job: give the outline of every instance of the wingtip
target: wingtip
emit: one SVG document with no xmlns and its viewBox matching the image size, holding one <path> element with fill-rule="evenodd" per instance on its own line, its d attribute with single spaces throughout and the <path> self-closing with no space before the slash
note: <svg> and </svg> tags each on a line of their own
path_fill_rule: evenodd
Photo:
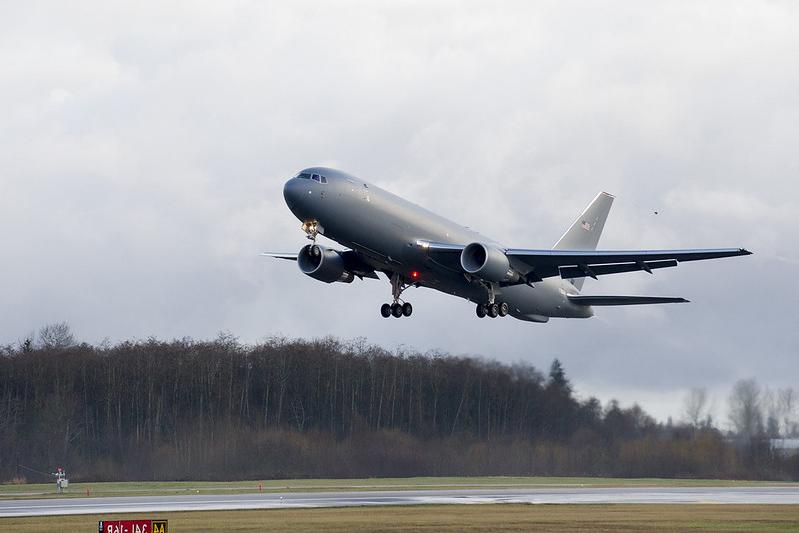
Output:
<svg viewBox="0 0 799 533">
<path fill-rule="evenodd" d="M 751 255 L 754 253 L 744 248 L 740 248 L 739 250 L 742 256 L 743 255 Z"/>
</svg>

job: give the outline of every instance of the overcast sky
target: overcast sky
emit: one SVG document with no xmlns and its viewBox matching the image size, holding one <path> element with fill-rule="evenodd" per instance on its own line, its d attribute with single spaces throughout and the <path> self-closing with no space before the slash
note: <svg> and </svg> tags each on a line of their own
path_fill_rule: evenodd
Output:
<svg viewBox="0 0 799 533">
<path fill-rule="evenodd" d="M 0 342 L 15 342 L 47 322 L 67 320 L 80 340 L 211 337 L 224 329 L 250 343 L 271 335 L 362 337 L 391 349 L 402 346 L 531 363 L 545 370 L 554 356 L 561 359 L 580 396 L 618 397 L 625 406 L 637 401 L 659 418 L 680 417 L 683 396 L 689 387 L 709 387 L 719 421 L 725 423 L 727 392 L 736 379 L 754 377 L 769 387 L 799 386 L 799 259 L 796 202 L 799 187 L 799 8 L 795 2 L 556 2 L 82 2 L 3 2 L 0 14 Z M 325 285 L 301 274 L 294 264 L 258 257 L 262 250 L 295 251 L 307 242 L 282 199 L 282 184 L 300 168 L 319 164 L 341 168 L 513 247 L 550 246 L 599 190 L 617 195 L 600 248 L 748 247 L 754 256 L 688 264 L 654 274 L 636 273 L 586 281 L 584 293 L 678 295 L 692 304 L 597 310 L 595 318 L 534 324 L 511 320 L 478 320 L 468 302 L 421 289 L 406 292 L 415 309 L 412 319 L 382 320 L 378 307 L 391 296 L 387 280 Z"/>
</svg>

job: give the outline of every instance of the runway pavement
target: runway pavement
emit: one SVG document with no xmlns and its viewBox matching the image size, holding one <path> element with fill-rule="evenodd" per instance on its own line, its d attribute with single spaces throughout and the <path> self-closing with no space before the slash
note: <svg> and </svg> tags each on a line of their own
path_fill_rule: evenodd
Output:
<svg viewBox="0 0 799 533">
<path fill-rule="evenodd" d="M 248 494 L 152 496 L 13 500 L 0 500 L 0 517 L 86 514 L 135 513 L 149 513 L 173 511 L 225 510 L 396 505 L 515 503 L 542 504 L 605 504 L 620 503 L 699 504 L 703 503 L 724 504 L 788 504 L 799 505 L 799 485 L 789 486 L 724 487 L 640 487 L 618 488 L 542 488 L 459 490 L 358 491 Z"/>
</svg>

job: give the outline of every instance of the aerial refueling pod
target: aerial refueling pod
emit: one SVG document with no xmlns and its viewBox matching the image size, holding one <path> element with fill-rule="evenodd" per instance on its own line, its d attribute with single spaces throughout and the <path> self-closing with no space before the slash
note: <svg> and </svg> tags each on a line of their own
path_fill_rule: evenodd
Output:
<svg viewBox="0 0 799 533">
<path fill-rule="evenodd" d="M 514 281 L 519 278 L 519 274 L 511 268 L 507 257 L 503 251 L 493 246 L 477 242 L 473 242 L 465 247 L 462 251 L 460 259 L 461 265 L 464 271 L 477 277 L 484 280 L 493 282 Z"/>
<path fill-rule="evenodd" d="M 300 251 L 297 258 L 297 263 L 301 271 L 305 274 L 313 278 L 327 283 L 338 282 L 351 283 L 355 276 L 350 272 L 346 270 L 344 260 L 341 255 L 337 252 L 316 244 L 310 244 L 303 247 Z"/>
</svg>

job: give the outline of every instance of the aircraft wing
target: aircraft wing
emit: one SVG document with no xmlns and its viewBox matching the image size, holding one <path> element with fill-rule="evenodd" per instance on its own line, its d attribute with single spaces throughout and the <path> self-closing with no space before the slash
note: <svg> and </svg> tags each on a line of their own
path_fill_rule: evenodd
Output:
<svg viewBox="0 0 799 533">
<path fill-rule="evenodd" d="M 268 252 L 264 252 L 259 255 L 269 257 L 296 261 L 298 257 L 298 253 L 284 253 Z"/>
<path fill-rule="evenodd" d="M 680 262 L 694 261 L 752 254 L 748 250 L 741 248 L 652 250 L 574 250 L 550 249 L 520 249 L 511 248 L 503 250 L 513 267 L 526 277 L 528 282 L 539 281 L 546 277 L 560 276 L 566 279 L 589 276 L 593 278 L 602 275 L 642 270 L 650 272 L 655 269 L 677 266 Z M 420 242 L 416 243 L 431 255 L 442 256 L 459 254 L 466 246 L 446 243 Z"/>
<path fill-rule="evenodd" d="M 347 269 L 354 274 L 361 278 L 379 279 L 375 270 L 362 259 L 355 251 L 350 250 L 336 251 L 342 258 Z M 274 258 L 296 261 L 299 254 L 294 253 L 264 252 L 259 255 Z"/>
<path fill-rule="evenodd" d="M 722 248 L 718 249 L 656 250 L 611 251 L 593 250 L 584 251 L 578 250 L 542 250 L 508 249 L 505 252 L 509 259 L 518 261 L 530 268 L 529 272 L 541 278 L 559 275 L 564 278 L 589 276 L 595 278 L 600 275 L 639 270 L 649 271 L 653 269 L 676 266 L 680 262 L 703 260 L 752 254 L 748 250 L 741 248 Z"/>
<path fill-rule="evenodd" d="M 651 304 L 674 303 L 686 303 L 690 301 L 680 297 L 639 296 L 622 296 L 618 295 L 606 296 L 582 295 L 572 295 L 570 294 L 566 296 L 570 301 L 579 305 L 592 306 L 609 306 L 632 305 Z"/>
</svg>

